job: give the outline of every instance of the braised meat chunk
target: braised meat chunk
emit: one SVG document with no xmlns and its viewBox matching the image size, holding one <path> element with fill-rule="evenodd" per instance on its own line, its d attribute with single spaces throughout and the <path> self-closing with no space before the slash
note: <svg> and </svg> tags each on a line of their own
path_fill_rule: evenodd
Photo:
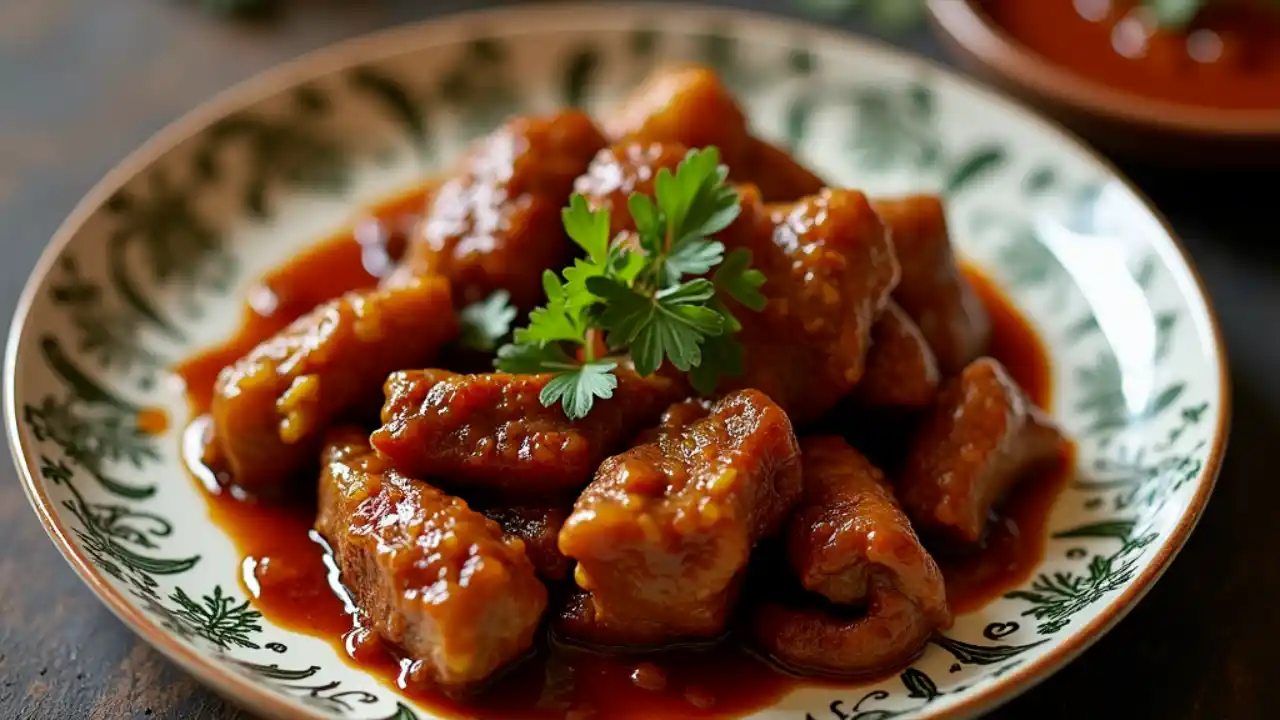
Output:
<svg viewBox="0 0 1280 720">
<path fill-rule="evenodd" d="M 508 497 L 541 497 L 574 491 L 587 484 L 602 459 L 660 416 L 666 406 L 686 393 L 681 383 L 654 375 L 646 379 L 620 369 L 618 383 L 611 399 L 597 401 L 588 418 L 570 422 L 559 405 L 545 407 L 538 397 L 553 375 L 516 375 L 503 373 L 464 375 L 438 370 L 396 372 L 387 379 L 381 427 L 372 434 L 373 445 L 388 456 L 400 470 L 414 476 L 445 479 L 450 485 L 498 491 Z"/>
<path fill-rule="evenodd" d="M 752 632 L 759 647 L 781 665 L 798 674 L 838 677 L 866 677 L 903 667 L 920 653 L 935 627 L 915 603 L 883 578 L 877 577 L 872 582 L 865 610 L 856 612 L 846 608 L 792 607 L 778 603 L 767 603 L 758 610 L 753 620 Z"/>
<path fill-rule="evenodd" d="M 337 420 L 369 410 L 375 418 L 377 390 L 390 372 L 431 361 L 441 346 L 457 336 L 458 327 L 448 283 L 439 277 L 417 278 L 398 287 L 349 294 L 317 307 L 219 373 L 211 405 L 214 433 L 207 461 L 230 472 L 233 483 L 257 495 L 279 495 L 302 468 L 315 465 L 324 432 Z"/>
<path fill-rule="evenodd" d="M 941 378 L 936 359 L 920 330 L 899 306 L 891 300 L 871 331 L 871 347 L 867 357 L 865 373 L 855 391 L 856 398 L 866 407 L 913 409 L 928 407 L 935 396 Z"/>
<path fill-rule="evenodd" d="M 1048 417 L 1030 401 L 998 361 L 982 357 L 965 368 L 962 374 L 948 383 L 915 434 L 898 488 L 903 505 L 918 528 L 970 543 L 980 541 L 992 508 L 1031 470 L 1059 461 L 1067 450 L 1066 440 Z"/>
<path fill-rule="evenodd" d="M 522 540 L 529 559 L 542 579 L 549 582 L 562 580 L 567 577 L 573 563 L 561 553 L 558 546 L 558 535 L 569 513 L 568 509 L 556 507 L 512 506 L 488 508 L 482 511 L 486 517 L 497 522 L 508 536 Z"/>
<path fill-rule="evenodd" d="M 466 502 L 398 472 L 369 447 L 365 434 L 356 428 L 332 432 L 324 450 L 316 528 L 330 543 L 344 582 L 380 637 L 404 649 L 413 660 L 412 679 L 454 692 L 464 691 L 530 650 L 548 596 L 525 553 L 523 541 L 506 536 L 498 525 L 469 508 Z"/>
<path fill-rule="evenodd" d="M 628 206 L 628 199 L 634 191 L 653 197 L 656 177 L 663 168 L 674 173 L 688 151 L 685 146 L 677 143 L 643 142 L 632 141 L 620 143 L 600 151 L 592 161 L 586 173 L 577 179 L 574 190 L 586 197 L 593 210 L 606 209 L 610 211 L 611 237 L 621 232 L 635 230 Z"/>
<path fill-rule="evenodd" d="M 733 181 L 757 185 L 767 201 L 791 201 L 820 191 L 825 183 L 785 152 L 751 135 L 745 115 L 732 95 L 713 71 L 704 67 L 686 65 L 662 68 L 656 71 L 628 98 L 610 112 L 602 122 L 611 141 L 674 144 L 692 148 L 717 146 Z"/>
<path fill-rule="evenodd" d="M 855 604 L 867 599 L 872 579 L 879 574 L 889 579 L 898 590 L 913 600 L 932 621 L 942 625 L 949 623 L 944 584 L 938 566 L 919 541 L 883 473 L 838 436 L 818 436 L 801 442 L 804 485 L 804 497 L 788 528 L 788 557 L 805 588 L 840 604 Z"/>
<path fill-rule="evenodd" d="M 839 401 L 862 379 L 873 327 L 898 280 L 899 271 L 889 234 L 863 193 L 850 190 L 827 190 L 793 205 L 774 206 L 767 215 L 762 214 L 752 192 L 744 191 L 740 218 L 718 238 L 730 249 L 745 247 L 753 253 L 753 264 L 768 277 L 762 291 L 769 303 L 760 313 L 733 306 L 734 314 L 744 327 L 739 336 L 745 353 L 745 374 L 729 380 L 729 387 L 759 389 L 783 407 L 794 422 L 801 424 L 815 420 Z"/>
<path fill-rule="evenodd" d="M 711 638 L 723 632 L 753 545 L 777 531 L 801 493 L 798 447 L 788 418 L 777 405 L 759 391 L 745 390 L 725 396 L 700 417 L 696 405 L 682 405 L 665 421 L 656 438 L 605 461 L 577 502 L 559 537 L 560 550 L 578 563 L 574 580 L 587 593 L 578 622 L 561 626 L 568 634 L 586 624 L 588 640 L 607 644 L 648 645 L 680 639 Z"/>
<path fill-rule="evenodd" d="M 838 675 L 864 675 L 888 669 L 918 654 L 932 630 L 952 623 L 941 571 L 914 533 L 882 473 L 838 436 L 806 438 L 801 444 L 805 495 L 788 528 L 788 556 L 804 587 L 845 608 L 793 607 L 778 603 L 767 603 L 758 613 L 754 629 L 761 646 L 782 663 L 799 671 Z"/>
<path fill-rule="evenodd" d="M 949 236 L 945 212 L 941 199 L 935 196 L 915 196 L 898 199 L 878 199 L 873 205 L 890 229 L 901 271 L 901 281 L 894 293 L 894 299 L 915 322 L 933 351 L 944 376 L 951 377 L 985 352 L 990 339 L 991 323 L 986 310 L 958 266 Z"/>
<path fill-rule="evenodd" d="M 562 227 L 560 211 L 567 204 L 575 178 L 585 172 L 592 158 L 606 143 L 588 115 L 570 109 L 546 117 L 517 117 L 475 146 L 432 197 L 423 222 L 399 270 L 387 282 L 397 284 L 407 277 L 430 273 L 449 277 L 460 305 L 482 300 L 497 288 L 509 291 L 515 305 L 526 308 L 537 304 L 542 295 L 541 276 L 545 269 L 560 269 L 572 257 L 572 246 Z"/>
</svg>

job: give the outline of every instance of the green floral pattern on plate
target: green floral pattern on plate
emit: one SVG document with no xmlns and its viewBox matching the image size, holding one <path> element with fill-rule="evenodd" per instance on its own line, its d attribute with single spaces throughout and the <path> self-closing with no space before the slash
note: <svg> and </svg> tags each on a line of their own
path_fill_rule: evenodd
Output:
<svg viewBox="0 0 1280 720">
<path fill-rule="evenodd" d="M 491 14 L 395 36 L 392 53 L 370 43 L 343 67 L 316 74 L 299 70 L 287 91 L 250 101 L 167 152 L 111 196 L 78 230 L 39 285 L 17 347 L 15 406 L 21 448 L 79 546 L 99 572 L 166 631 L 320 717 L 410 719 L 430 716 L 346 664 L 322 641 L 278 629 L 251 607 L 237 581 L 237 556 L 205 511 L 178 458 L 178 427 L 153 437 L 137 427 L 141 408 L 159 405 L 177 419 L 186 417 L 180 391 L 164 381 L 171 363 L 232 329 L 247 285 L 257 274 L 346 221 L 353 206 L 411 182 L 512 113 L 572 104 L 597 110 L 635 84 L 659 59 L 689 58 L 712 64 L 735 89 L 763 132 L 791 146 L 831 178 L 886 193 L 933 188 L 948 197 L 955 238 L 968 257 L 990 272 L 1032 318 L 1055 358 L 1056 415 L 1080 442 L 1078 478 L 1055 507 L 1047 556 L 1035 578 L 933 640 L 927 654 L 893 680 L 844 692 L 803 690 L 763 716 L 870 720 L 924 716 L 953 705 L 1055 648 L 1108 607 L 1148 567 L 1203 485 L 1220 402 L 1208 315 L 1170 241 L 1139 201 L 1078 149 L 992 99 L 930 68 L 809 29 L 714 11 L 558 9 Z"/>
</svg>

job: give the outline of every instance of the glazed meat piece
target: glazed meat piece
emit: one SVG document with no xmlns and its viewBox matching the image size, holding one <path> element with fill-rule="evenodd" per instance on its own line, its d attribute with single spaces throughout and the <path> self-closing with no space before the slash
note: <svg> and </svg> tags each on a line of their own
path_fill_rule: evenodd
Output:
<svg viewBox="0 0 1280 720">
<path fill-rule="evenodd" d="M 567 576 L 573 564 L 558 549 L 559 532 L 569 514 L 567 509 L 555 507 L 514 506 L 489 508 L 482 511 L 486 517 L 498 523 L 507 535 L 523 540 L 526 553 L 541 578 L 549 582 L 562 580 Z"/>
<path fill-rule="evenodd" d="M 865 606 L 860 614 L 855 608 L 817 607 L 794 608 L 778 603 L 767 603 L 759 612 L 753 627 L 760 645 L 783 664 L 800 671 L 836 675 L 863 675 L 884 671 L 917 655 L 933 629 L 951 625 L 943 578 L 938 566 L 921 544 L 882 473 L 840 437 L 826 436 L 805 439 L 801 444 L 805 496 L 788 527 L 788 557 L 803 586 L 840 606 Z"/>
<path fill-rule="evenodd" d="M 839 436 L 808 437 L 801 443 L 804 486 L 804 498 L 788 526 L 788 557 L 803 586 L 838 604 L 857 604 L 867 599 L 873 577 L 885 576 L 897 590 L 917 604 L 936 625 L 947 625 L 950 621 L 942 575 L 936 563 L 918 539 L 883 473 Z"/>
<path fill-rule="evenodd" d="M 496 289 L 508 289 L 516 306 L 527 308 L 536 305 L 542 298 L 541 276 L 544 269 L 558 270 L 569 262 L 574 250 L 564 231 L 560 211 L 567 204 L 575 178 L 585 172 L 592 158 L 606 143 L 588 115 L 569 109 L 550 116 L 516 118 L 476 145 L 465 157 L 449 179 L 435 192 L 400 270 L 387 281 L 393 285 L 408 277 L 434 272 L 450 278 L 460 306 L 483 299 Z"/>
<path fill-rule="evenodd" d="M 825 181 L 799 163 L 784 149 L 759 139 L 753 141 L 753 152 L 745 172 L 739 175 L 739 181 L 752 183 L 759 188 L 764 199 L 769 202 L 792 202 L 807 196 L 818 194 L 827 185 Z"/>
<path fill-rule="evenodd" d="M 211 404 L 214 433 L 206 461 L 229 472 L 233 483 L 259 496 L 279 495 L 303 468 L 315 466 L 323 434 L 333 423 L 349 415 L 376 415 L 376 404 L 366 407 L 390 372 L 431 361 L 441 347 L 457 335 L 458 327 L 448 283 L 439 277 L 417 278 L 398 287 L 352 293 L 317 307 L 219 373 Z"/>
<path fill-rule="evenodd" d="M 753 264 L 768 278 L 761 291 L 770 300 L 763 311 L 757 312 L 729 303 L 743 327 L 739 337 L 745 351 L 745 374 L 727 381 L 730 388 L 758 388 L 782 406 L 796 424 L 811 422 L 830 409 L 862 379 L 873 325 L 883 310 L 898 279 L 899 271 L 889 234 L 863 193 L 849 190 L 828 190 L 792 205 L 774 206 L 766 214 L 748 187 L 742 192 L 742 213 L 732 226 L 717 237 L 730 249 L 745 247 L 753 252 Z"/>
<path fill-rule="evenodd" d="M 986 310 L 959 268 L 951 244 L 942 200 L 935 196 L 915 196 L 898 199 L 881 199 L 874 202 L 875 209 L 890 228 L 902 274 L 894 298 L 906 313 L 914 320 L 933 351 L 944 377 L 954 376 L 969 363 L 984 353 L 990 340 L 991 326 Z"/>
<path fill-rule="evenodd" d="M 412 679 L 458 693 L 483 680 L 530 649 L 548 596 L 526 554 L 523 541 L 505 535 L 497 524 L 469 508 L 466 502 L 398 472 L 369 447 L 366 435 L 359 428 L 331 432 L 324 450 L 316 528 L 332 546 L 343 582 L 380 637 L 403 648 L 414 661 Z"/>
<path fill-rule="evenodd" d="M 918 606 L 883 578 L 877 577 L 872 581 L 865 611 L 855 612 L 817 607 L 794 608 L 775 602 L 766 603 L 755 614 L 752 629 L 756 643 L 777 662 L 798 674 L 840 677 L 859 677 L 872 676 L 903 667 L 919 654 L 935 628 Z"/>
<path fill-rule="evenodd" d="M 697 66 L 680 66 L 658 69 L 628 98 L 612 110 L 602 122 L 611 141 L 675 144 L 698 149 L 714 144 L 720 151 L 722 160 L 729 168 L 732 181 L 756 184 L 767 201 L 790 201 L 819 192 L 825 184 L 821 179 L 798 163 L 784 151 L 752 136 L 745 115 L 729 91 L 711 69 Z"/>
<path fill-rule="evenodd" d="M 625 99 L 601 119 L 606 136 L 613 141 L 625 140 L 646 143 L 672 143 L 698 148 L 714 145 L 720 149 L 724 161 L 731 167 L 744 164 L 751 152 L 750 134 L 744 112 L 713 70 L 695 65 L 682 65 L 658 68 Z"/>
<path fill-rule="evenodd" d="M 867 357 L 865 373 L 855 391 L 856 398 L 866 407 L 913 409 L 927 407 L 935 397 L 940 379 L 937 362 L 921 331 L 897 304 L 891 301 L 871 330 L 871 347 Z"/>
<path fill-rule="evenodd" d="M 708 398 L 690 398 L 681 402 L 673 404 L 663 413 L 657 426 L 649 428 L 637 435 L 633 447 L 640 445 L 660 442 L 665 438 L 676 437 L 692 424 L 707 417 L 715 405 L 715 401 Z"/>
<path fill-rule="evenodd" d="M 610 400 L 597 400 L 588 418 L 570 422 L 559 405 L 544 407 L 538 397 L 553 375 L 490 374 L 462 375 L 440 370 L 397 372 L 386 379 L 382 426 L 372 434 L 373 446 L 390 457 L 398 469 L 411 475 L 444 479 L 459 487 L 500 491 L 506 497 L 534 497 L 571 492 L 585 486 L 601 461 L 661 415 L 665 406 L 687 393 L 681 383 L 655 375 L 645 379 L 621 370 L 617 389 Z"/>
<path fill-rule="evenodd" d="M 687 153 L 687 147 L 677 143 L 623 142 L 600 151 L 592 161 L 586 173 L 577 179 L 574 190 L 585 196 L 593 209 L 606 209 L 610 210 L 611 236 L 635 229 L 628 207 L 628 198 L 634 191 L 653 197 L 656 176 L 662 168 L 674 172 Z"/>
<path fill-rule="evenodd" d="M 998 361 L 982 357 L 965 368 L 962 374 L 948 383 L 915 434 L 898 486 L 900 499 L 917 527 L 970 543 L 980 540 L 991 510 L 1029 470 L 1060 460 L 1068 448 L 1064 437 L 1045 414 L 1030 401 Z"/>
<path fill-rule="evenodd" d="M 577 502 L 559 537 L 560 550 L 578 563 L 574 580 L 587 593 L 576 622 L 561 624 L 562 632 L 578 634 L 593 642 L 618 645 L 651 645 L 679 639 L 711 638 L 723 633 L 753 546 L 777 531 L 801 493 L 798 446 L 786 413 L 761 392 L 748 390 L 732 393 L 700 413 L 696 404 L 683 404 L 674 409 L 652 440 L 605 461 Z"/>
</svg>

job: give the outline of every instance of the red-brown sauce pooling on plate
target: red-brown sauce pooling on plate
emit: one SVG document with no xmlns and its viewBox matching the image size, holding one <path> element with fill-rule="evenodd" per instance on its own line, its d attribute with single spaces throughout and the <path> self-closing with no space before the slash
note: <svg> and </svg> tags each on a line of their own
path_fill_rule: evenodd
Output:
<svg viewBox="0 0 1280 720">
<path fill-rule="evenodd" d="M 420 218 L 426 195 L 432 186 L 428 185 L 401 194 L 377 205 L 348 232 L 340 233 L 300 253 L 281 266 L 269 272 L 249 290 L 242 322 L 231 337 L 220 345 L 186 360 L 178 365 L 176 372 L 183 379 L 194 415 L 206 412 L 212 399 L 214 381 L 222 368 L 233 363 L 261 342 L 316 306 L 349 291 L 373 287 L 391 268 L 404 250 L 408 236 Z"/>
<path fill-rule="evenodd" d="M 1135 0 L 980 0 L 979 5 L 996 25 L 1032 51 L 1061 66 L 1099 83 L 1146 97 L 1188 105 L 1228 109 L 1280 109 L 1280 10 L 1264 0 L 1213 1 L 1185 28 L 1160 28 L 1152 11 Z"/>
<path fill-rule="evenodd" d="M 184 434 L 183 457 L 205 491 L 211 517 L 233 540 L 239 554 L 241 583 L 258 610 L 281 627 L 327 639 L 349 660 L 443 716 L 521 719 L 607 716 L 611 718 L 700 717 L 738 716 L 767 707 L 797 688 L 836 684 L 787 675 L 743 647 L 735 633 L 713 647 L 673 649 L 651 656 L 606 656 L 564 646 L 540 645 L 534 655 L 494 679 L 487 691 L 463 702 L 405 683 L 408 663 L 363 627 L 342 590 L 323 540 L 312 529 L 315 517 L 314 499 L 307 497 L 292 505 L 263 504 L 221 487 L 213 470 L 202 465 L 211 389 L 219 370 L 311 307 L 346 291 L 373 286 L 403 243 L 403 236 L 416 220 L 426 191 L 417 191 L 379 205 L 354 230 L 329 239 L 268 274 L 258 286 L 241 326 L 227 343 L 184 362 L 177 370 L 186 383 L 195 420 Z M 1026 484 L 1007 504 L 979 551 L 964 557 L 940 557 L 952 606 L 959 612 L 974 609 L 1026 579 L 1041 559 L 1049 510 L 1068 473 L 1067 463 Z M 1047 408 L 1051 383 L 1047 354 L 1030 325 L 982 274 L 966 272 L 993 319 L 992 355 L 1001 361 L 1033 400 Z"/>
</svg>

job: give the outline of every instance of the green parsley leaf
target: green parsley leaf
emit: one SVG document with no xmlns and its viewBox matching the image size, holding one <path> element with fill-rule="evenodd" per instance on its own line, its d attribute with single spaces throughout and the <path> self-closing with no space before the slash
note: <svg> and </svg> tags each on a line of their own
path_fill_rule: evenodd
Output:
<svg viewBox="0 0 1280 720">
<path fill-rule="evenodd" d="M 566 232 L 573 241 L 585 250 L 593 263 L 602 266 L 606 263 L 609 246 L 610 213 L 606 209 L 591 211 L 584 196 L 575 192 L 571 197 L 569 207 L 562 210 L 562 219 Z"/>
<path fill-rule="evenodd" d="M 725 247 L 722 243 L 701 238 L 687 238 L 675 246 L 670 254 L 666 256 L 664 270 L 670 282 L 678 282 L 682 275 L 701 275 L 708 272 L 723 260 Z"/>
<path fill-rule="evenodd" d="M 618 382 L 614 371 L 622 358 L 629 358 L 638 375 L 649 376 L 667 363 L 689 375 L 699 390 L 712 392 L 723 375 L 741 373 L 743 351 L 734 336 L 743 327 L 724 303 L 731 296 L 750 309 L 761 309 L 767 301 L 759 291 L 765 276 L 750 268 L 751 254 L 743 249 L 729 253 L 713 236 L 730 225 L 740 214 L 740 196 L 727 182 L 728 173 L 715 147 L 691 150 L 673 172 L 665 169 L 656 176 L 653 197 L 633 192 L 627 203 L 636 234 L 611 238 L 609 212 L 591 210 L 586 198 L 576 193 L 561 214 L 566 232 L 585 253 L 559 275 L 549 271 L 542 276 L 547 302 L 530 313 L 528 324 L 514 333 L 513 342 L 499 349 L 495 365 L 503 371 L 554 374 L 539 397 L 545 406 L 559 403 L 573 420 L 587 415 L 595 399 L 610 397 Z M 594 337 L 601 332 L 612 356 L 597 360 Z"/>
<path fill-rule="evenodd" d="M 509 292 L 503 290 L 497 290 L 486 299 L 466 306 L 458 313 L 461 330 L 459 341 L 462 346 L 468 349 L 486 352 L 494 350 L 497 346 L 499 341 L 511 331 L 511 325 L 517 314 L 515 307 L 511 305 Z"/>
<path fill-rule="evenodd" d="M 581 342 L 585 335 L 585 328 L 578 311 L 570 305 L 572 298 L 566 293 L 566 289 L 552 271 L 547 270 L 543 276 L 543 285 L 549 301 L 545 306 L 537 308 L 530 313 L 527 327 L 515 330 L 514 338 L 517 343 L 527 343 L 542 344 L 559 341 Z"/>
<path fill-rule="evenodd" d="M 597 322 L 609 333 L 605 341 L 614 350 L 628 347 L 637 373 L 644 377 L 652 374 L 668 359 L 678 370 L 687 371 L 702 361 L 700 346 L 707 337 L 722 334 L 725 326 L 724 318 L 716 310 L 697 304 L 707 302 L 714 295 L 714 285 L 702 278 L 668 290 L 651 299 L 613 280 L 601 278 L 589 281 L 591 291 L 605 299 L 606 305 Z"/>
<path fill-rule="evenodd" d="M 564 287 L 566 307 L 572 309 L 581 309 L 595 302 L 598 298 L 591 294 L 586 285 L 587 280 L 593 277 L 603 277 L 607 275 L 609 270 L 609 265 L 599 265 L 592 262 L 576 259 L 573 266 L 564 269 L 563 274 L 566 281 Z"/>
<path fill-rule="evenodd" d="M 765 277 L 761 271 L 749 267 L 752 259 L 751 252 L 744 248 L 738 248 L 728 254 L 713 274 L 713 281 L 716 287 L 721 289 L 747 308 L 756 311 L 763 310 L 768 301 L 759 290 L 765 284 Z"/>
<path fill-rule="evenodd" d="M 677 306 L 673 308 L 659 307 L 642 326 L 631 344 L 630 353 L 637 373 L 644 377 L 650 375 L 660 367 L 664 356 L 678 370 L 686 372 L 702 363 L 702 345 L 709 335 L 719 334 L 723 327 L 723 321 L 717 313 L 705 307 L 687 306 Z"/>
<path fill-rule="evenodd" d="M 633 251 L 618 244 L 610 249 L 610 267 L 613 277 L 625 284 L 632 285 L 648 264 L 643 254 Z"/>
<path fill-rule="evenodd" d="M 500 371 L 510 373 L 533 374 L 562 371 L 568 369 L 574 369 L 577 365 L 576 360 L 569 356 L 559 345 L 545 345 L 522 343 L 518 341 L 504 345 L 498 349 L 497 356 L 494 365 Z"/>
<path fill-rule="evenodd" d="M 596 398 L 605 399 L 611 398 L 617 386 L 617 378 L 612 372 L 618 365 L 614 362 L 591 362 L 558 374 L 545 385 L 539 396 L 541 403 L 548 407 L 560 401 L 567 417 L 572 420 L 577 420 L 587 416 Z"/>
<path fill-rule="evenodd" d="M 659 292 L 656 297 L 661 304 L 671 305 L 692 304 L 696 303 L 700 304 L 705 303 L 713 298 L 715 294 L 715 288 L 712 282 L 705 279 L 696 279 L 684 283 L 680 285 L 667 288 Z"/>
<path fill-rule="evenodd" d="M 628 199 L 628 208 L 640 240 L 641 247 L 649 256 L 654 257 L 660 256 L 665 250 L 666 233 L 664 227 L 665 222 L 650 198 L 637 192 L 633 192 Z M 670 172 L 664 169 L 659 172 L 659 179 L 665 172 L 669 178 Z"/>
<path fill-rule="evenodd" d="M 556 307 L 546 307 L 537 309 L 531 312 L 529 325 L 525 328 L 515 330 L 514 340 L 519 343 L 545 344 L 558 341 L 579 342 L 584 338 L 585 330 L 576 324 L 572 316 Z"/>
<path fill-rule="evenodd" d="M 666 318 L 673 322 L 687 327 L 689 331 L 697 334 L 694 341 L 700 344 L 705 338 L 722 335 L 725 325 L 723 317 L 716 311 L 707 307 L 692 305 L 669 305 L 661 302 L 658 307 L 659 313 L 656 317 L 660 320 Z M 692 354 L 690 360 L 682 362 L 678 355 L 668 352 L 668 356 L 677 367 L 684 370 L 699 363 L 700 354 Z M 665 320 L 663 324 L 672 324 Z"/>
<path fill-rule="evenodd" d="M 742 330 L 742 325 L 723 303 L 720 297 L 714 297 L 708 304 L 709 307 L 721 314 L 725 324 L 724 335 L 732 335 Z"/>
<path fill-rule="evenodd" d="M 560 280 L 555 273 L 550 270 L 544 270 L 541 278 L 544 291 L 550 302 L 563 302 L 566 297 L 565 289 Z"/>
<path fill-rule="evenodd" d="M 653 300 L 615 279 L 603 278 L 590 278 L 587 282 L 588 289 L 605 301 L 605 308 L 597 319 L 598 324 L 607 332 L 606 343 L 610 348 L 616 350 L 624 348 L 634 342 L 642 327 L 648 323 L 656 305 Z"/>
<path fill-rule="evenodd" d="M 706 218 L 698 216 L 690 217 L 690 211 L 697 209 L 705 211 L 703 195 L 723 183 L 728 170 L 722 170 L 718 148 L 709 147 L 704 149 L 691 149 L 678 166 L 674 175 L 665 169 L 659 172 L 655 182 L 655 192 L 658 202 L 670 228 L 669 237 L 677 241 L 689 232 L 685 222 L 691 219 L 699 226 Z"/>
<path fill-rule="evenodd" d="M 715 392 L 722 377 L 732 377 L 741 376 L 744 371 L 744 358 L 741 345 L 729 333 L 708 338 L 702 347 L 702 361 L 690 371 L 690 379 L 692 386 L 699 394 L 710 395 Z"/>
<path fill-rule="evenodd" d="M 707 179 L 697 191 L 686 216 L 684 224 L 675 235 L 678 243 L 686 239 L 707 237 L 727 228 L 741 213 L 740 196 L 732 186 L 723 184 L 728 171 L 721 165 L 713 177 Z"/>
</svg>

